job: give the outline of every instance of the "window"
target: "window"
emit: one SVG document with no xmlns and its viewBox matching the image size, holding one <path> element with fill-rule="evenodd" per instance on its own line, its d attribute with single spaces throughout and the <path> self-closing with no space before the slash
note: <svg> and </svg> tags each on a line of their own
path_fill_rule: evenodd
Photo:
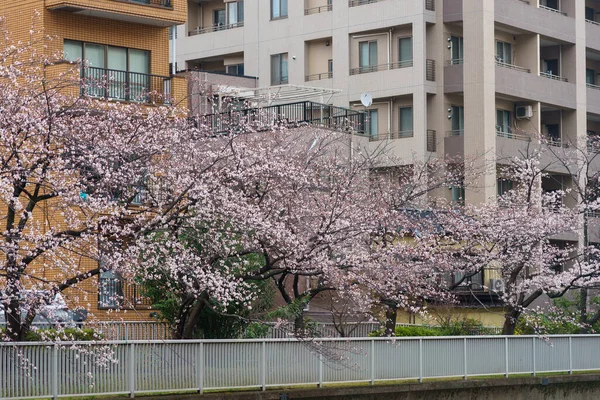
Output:
<svg viewBox="0 0 600 400">
<path fill-rule="evenodd" d="M 456 36 L 451 36 L 450 45 L 451 43 L 451 59 L 450 64 L 462 64 L 464 56 L 463 47 L 464 47 L 463 42 L 463 38 Z"/>
<path fill-rule="evenodd" d="M 287 18 L 288 14 L 288 0 L 271 0 L 271 19 L 286 18 Z"/>
<path fill-rule="evenodd" d="M 226 10 L 224 9 L 220 9 L 218 10 L 214 10 L 213 13 L 213 26 L 217 27 L 221 27 L 226 25 Z"/>
<path fill-rule="evenodd" d="M 586 84 L 596 85 L 596 71 L 592 69 L 586 69 Z"/>
<path fill-rule="evenodd" d="M 280 53 L 282 54 L 271 55 L 271 84 L 275 85 L 288 84 L 288 53 Z"/>
<path fill-rule="evenodd" d="M 226 3 L 227 7 L 227 24 L 231 25 L 242 24 L 244 21 L 244 1 L 238 1 L 236 2 L 230 2 Z"/>
<path fill-rule="evenodd" d="M 377 51 L 377 41 L 366 41 L 359 43 L 359 66 L 361 72 L 365 72 L 372 71 L 377 64 L 378 60 Z"/>
<path fill-rule="evenodd" d="M 498 41 L 496 43 L 497 46 L 496 51 L 496 61 L 506 64 L 512 64 L 512 46 L 510 43 Z"/>
<path fill-rule="evenodd" d="M 450 188 L 451 190 L 451 200 L 453 204 L 464 204 L 465 196 L 465 190 L 463 186 L 455 185 Z"/>
<path fill-rule="evenodd" d="M 399 61 L 402 67 L 404 64 L 408 65 L 408 64 L 412 65 L 413 54 L 412 37 L 405 38 L 399 38 Z"/>
<path fill-rule="evenodd" d="M 334 60 L 330 59 L 328 61 L 328 72 L 330 77 L 332 76 L 333 72 L 333 61 Z"/>
<path fill-rule="evenodd" d="M 506 137 L 510 136 L 508 135 L 511 131 L 511 112 L 504 110 L 497 110 L 496 127 L 496 132 L 504 133 Z"/>
<path fill-rule="evenodd" d="M 122 302 L 123 296 L 123 281 L 120 275 L 113 271 L 102 271 L 99 276 L 98 301 L 98 308 L 119 308 Z"/>
<path fill-rule="evenodd" d="M 510 180 L 499 178 L 497 180 L 497 195 L 500 197 L 507 193 L 508 192 L 513 189 L 514 185 L 514 182 Z"/>
<path fill-rule="evenodd" d="M 560 134 L 560 128 L 559 124 L 548 124 L 543 126 L 546 136 L 548 140 L 556 142 L 560 142 L 561 139 Z"/>
<path fill-rule="evenodd" d="M 557 59 L 550 59 L 546 60 L 543 60 L 543 64 L 544 70 L 543 72 L 545 72 L 550 75 L 559 76 L 559 60 Z"/>
<path fill-rule="evenodd" d="M 589 7 L 585 7 L 585 19 L 591 21 L 595 21 L 595 11 L 593 8 Z"/>
<path fill-rule="evenodd" d="M 451 134 L 454 136 L 463 135 L 464 131 L 464 106 L 451 106 Z"/>
<path fill-rule="evenodd" d="M 412 136 L 413 132 L 413 107 L 400 107 L 399 112 L 399 117 L 400 137 L 404 136 Z"/>
<path fill-rule="evenodd" d="M 140 100 L 144 101 L 143 94 L 149 90 L 150 52 L 146 50 L 142 50 L 69 40 L 64 40 L 64 47 L 65 58 L 70 61 L 86 60 L 88 65 L 84 70 L 84 76 L 88 82 L 85 94 L 98 97 L 107 97 L 113 99 Z M 110 84 L 106 87 L 100 84 L 106 78 L 110 78 Z"/>
<path fill-rule="evenodd" d="M 559 10 L 559 0 L 541 0 L 540 4 L 548 8 L 554 9 L 555 10 Z"/>
<path fill-rule="evenodd" d="M 374 109 L 372 110 L 367 110 L 366 115 L 367 113 L 366 133 L 370 136 L 377 137 L 378 135 L 378 110 Z"/>
<path fill-rule="evenodd" d="M 226 68 L 226 73 L 232 75 L 243 76 L 244 74 L 244 65 L 242 62 L 241 64 L 233 65 L 227 65 Z"/>
</svg>

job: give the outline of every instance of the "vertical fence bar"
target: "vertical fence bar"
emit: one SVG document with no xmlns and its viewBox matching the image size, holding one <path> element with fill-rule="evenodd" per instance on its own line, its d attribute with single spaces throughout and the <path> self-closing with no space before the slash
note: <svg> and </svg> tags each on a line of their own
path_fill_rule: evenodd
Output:
<svg viewBox="0 0 600 400">
<path fill-rule="evenodd" d="M 505 378 L 508 378 L 509 372 L 509 361 L 508 342 L 508 337 L 505 337 L 505 374 Z"/>
<path fill-rule="evenodd" d="M 572 360 L 573 362 L 572 353 L 572 336 L 569 336 L 568 340 L 569 346 L 569 374 L 572 374 L 573 372 L 573 367 Z"/>
<path fill-rule="evenodd" d="M 373 338 L 371 341 L 371 348 L 370 352 L 371 360 L 371 377 L 370 384 L 374 386 L 375 376 L 375 341 Z"/>
<path fill-rule="evenodd" d="M 323 384 L 323 358 L 322 349 L 321 352 L 319 354 L 319 360 L 318 383 L 318 387 L 321 388 Z"/>
<path fill-rule="evenodd" d="M 535 342 L 535 337 L 532 337 L 532 376 L 536 376 L 536 361 Z"/>
<path fill-rule="evenodd" d="M 128 377 L 128 386 L 130 395 L 130 399 L 135 397 L 135 346 L 133 343 L 129 345 L 129 355 L 128 360 L 129 364 Z"/>
<path fill-rule="evenodd" d="M 261 365 L 261 385 L 262 391 L 266 391 L 266 342 L 264 339 L 262 342 L 262 355 L 261 360 L 262 358 Z"/>
<path fill-rule="evenodd" d="M 58 345 L 54 344 L 52 351 L 52 397 L 54 400 L 58 399 Z"/>
<path fill-rule="evenodd" d="M 196 347 L 196 385 L 198 388 L 198 393 L 201 394 L 203 393 L 204 373 L 204 361 L 203 346 L 203 342 L 200 342 Z"/>
<path fill-rule="evenodd" d="M 421 338 L 419 338 L 419 382 L 422 383 L 423 381 L 423 339 Z"/>
<path fill-rule="evenodd" d="M 467 366 L 467 337 L 463 338 L 463 350 L 464 370 L 464 374 L 463 379 L 466 380 L 467 378 L 468 373 Z"/>
</svg>

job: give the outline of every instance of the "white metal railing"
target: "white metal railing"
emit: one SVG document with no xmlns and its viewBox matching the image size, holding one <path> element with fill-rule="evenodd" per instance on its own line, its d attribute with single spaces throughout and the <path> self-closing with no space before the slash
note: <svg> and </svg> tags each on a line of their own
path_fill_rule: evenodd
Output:
<svg viewBox="0 0 600 400">
<path fill-rule="evenodd" d="M 496 60 L 496 65 L 502 67 L 519 71 L 529 73 L 532 71 L 530 69 L 512 64 L 506 63 L 502 61 L 498 60 Z"/>
<path fill-rule="evenodd" d="M 589 88 L 593 89 L 600 90 L 600 86 L 598 85 L 592 84 L 590 83 L 586 83 L 586 86 Z"/>
<path fill-rule="evenodd" d="M 348 7 L 353 7 L 363 5 L 379 2 L 384 0 L 349 0 L 348 4 L 350 6 Z"/>
<path fill-rule="evenodd" d="M 243 21 L 240 22 L 222 25 L 217 25 L 209 27 L 204 28 L 200 27 L 197 28 L 188 32 L 188 35 L 191 36 L 226 30 L 245 26 Z"/>
<path fill-rule="evenodd" d="M 567 78 L 552 74 L 553 73 L 545 72 L 540 72 L 540 76 L 555 80 L 561 81 L 564 82 L 568 82 L 568 80 Z"/>
<path fill-rule="evenodd" d="M 328 5 L 319 6 L 305 9 L 305 15 L 308 15 L 332 11 L 332 4 L 326 4 Z"/>
<path fill-rule="evenodd" d="M 447 137 L 456 136 L 464 136 L 464 129 L 457 129 L 459 130 L 454 130 L 446 131 L 446 135 Z"/>
<path fill-rule="evenodd" d="M 312 81 L 317 80 L 332 79 L 333 77 L 333 72 L 324 72 L 326 73 L 322 73 L 310 74 L 305 76 L 305 81 Z"/>
<path fill-rule="evenodd" d="M 506 138 L 511 139 L 526 141 L 530 142 L 531 140 L 531 136 L 523 134 L 514 133 L 512 132 L 496 131 L 496 136 L 498 137 L 502 137 Z"/>
<path fill-rule="evenodd" d="M 600 25 L 600 22 L 599 22 L 592 20 L 586 19 L 586 22 L 596 25 Z"/>
<path fill-rule="evenodd" d="M 364 66 L 350 69 L 350 75 L 354 75 L 366 73 L 404 68 L 413 67 L 413 60 L 406 60 L 404 61 L 400 61 L 383 64 L 375 65 Z"/>
<path fill-rule="evenodd" d="M 394 132 L 380 134 L 369 136 L 369 141 L 375 141 L 388 140 L 397 139 L 410 138 L 414 137 L 414 131 L 412 130 L 408 130 L 404 131 Z"/>
<path fill-rule="evenodd" d="M 85 321 L 82 327 L 92 328 L 97 332 L 102 334 L 105 340 L 159 340 L 172 339 L 171 330 L 168 324 L 163 322 L 153 321 Z"/>
<path fill-rule="evenodd" d="M 540 4 L 539 7 L 541 9 L 542 9 L 556 13 L 560 14 L 564 16 L 567 16 L 567 13 L 560 10 L 545 6 Z"/>
<path fill-rule="evenodd" d="M 0 343 L 0 397 L 7 399 L 22 398 L 129 394 L 132 398 L 136 393 L 197 391 L 239 388 L 257 388 L 354 382 L 370 382 L 393 380 L 420 380 L 431 378 L 470 377 L 486 375 L 536 374 L 540 373 L 600 370 L 600 335 L 557 335 L 542 339 L 535 336 L 487 336 L 453 337 L 324 339 L 312 340 L 278 339 L 262 340 L 158 341 L 110 342 L 95 344 L 81 342 L 50 346 L 46 343 Z M 105 353 L 107 348 L 113 351 L 111 361 L 101 365 L 97 357 Z"/>
<path fill-rule="evenodd" d="M 458 58 L 454 59 L 446 60 L 446 65 L 449 66 L 456 65 L 460 65 L 464 63 L 464 62 L 463 58 Z"/>
</svg>

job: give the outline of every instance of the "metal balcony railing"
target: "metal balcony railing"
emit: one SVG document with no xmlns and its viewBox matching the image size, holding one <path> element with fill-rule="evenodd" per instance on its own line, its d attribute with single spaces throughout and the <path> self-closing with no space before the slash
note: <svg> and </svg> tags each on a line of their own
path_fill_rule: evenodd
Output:
<svg viewBox="0 0 600 400">
<path fill-rule="evenodd" d="M 515 70 L 523 72 L 530 73 L 531 71 L 530 69 L 519 66 L 512 64 L 506 63 L 500 60 L 496 60 L 496 65 L 501 67 Z"/>
<path fill-rule="evenodd" d="M 81 91 L 83 95 L 111 100 L 115 100 L 159 104 L 171 104 L 171 78 L 169 77 L 102 68 L 90 67 L 83 67 L 81 70 L 82 86 Z"/>
<path fill-rule="evenodd" d="M 541 9 L 542 9 L 556 13 L 560 14 L 564 16 L 567 16 L 567 13 L 560 10 L 545 6 L 540 4 L 539 7 Z"/>
<path fill-rule="evenodd" d="M 532 137 L 524 134 L 520 134 L 511 132 L 507 132 L 498 130 L 496 132 L 496 136 L 511 139 L 520 140 L 530 142 Z"/>
<path fill-rule="evenodd" d="M 447 137 L 460 136 L 464 136 L 464 129 L 457 129 L 459 130 L 454 130 L 446 131 L 446 135 Z"/>
<path fill-rule="evenodd" d="M 257 131 L 269 130 L 273 125 L 281 125 L 289 127 L 301 126 L 303 124 L 344 132 L 352 132 L 358 135 L 365 135 L 365 113 L 353 110 L 309 101 L 298 102 L 276 105 L 259 108 L 251 108 L 201 116 L 194 122 L 201 126 L 209 127 L 215 134 L 224 135 L 231 133 L 241 133 L 252 130 Z"/>
<path fill-rule="evenodd" d="M 387 133 L 374 135 L 370 135 L 369 137 L 369 141 L 377 141 L 397 139 L 410 138 L 414 137 L 414 131 L 412 130 L 405 130 L 407 131 L 403 131 Z"/>
<path fill-rule="evenodd" d="M 221 25 L 217 25 L 205 28 L 199 27 L 195 29 L 188 32 L 188 35 L 191 36 L 226 30 L 232 29 L 245 26 L 243 21 L 235 23 Z"/>
<path fill-rule="evenodd" d="M 429 11 L 435 11 L 435 0 L 425 0 L 425 9 Z"/>
<path fill-rule="evenodd" d="M 165 7 L 171 8 L 172 6 L 172 0 L 127 0 L 130 2 L 135 3 L 139 3 L 149 5 Z"/>
<path fill-rule="evenodd" d="M 333 77 L 333 72 L 328 72 L 324 73 L 320 73 L 307 75 L 305 77 L 305 81 L 312 81 L 317 80 L 332 79 Z"/>
<path fill-rule="evenodd" d="M 589 88 L 593 89 L 600 90 L 600 86 L 595 84 L 588 83 L 585 85 Z"/>
<path fill-rule="evenodd" d="M 353 7 L 363 5 L 374 3 L 381 1 L 385 1 L 383 0 L 349 0 L 349 7 Z"/>
<path fill-rule="evenodd" d="M 428 129 L 427 131 L 426 144 L 428 153 L 429 152 L 436 152 L 437 144 L 437 137 L 436 130 Z"/>
<path fill-rule="evenodd" d="M 545 72 L 540 72 L 540 76 L 551 79 L 556 80 L 563 82 L 568 82 L 568 80 L 567 78 L 552 74 L 553 73 Z"/>
<path fill-rule="evenodd" d="M 305 9 L 305 15 L 317 14 L 320 13 L 332 11 L 332 4 L 329 4 L 321 6 L 315 7 Z"/>
<path fill-rule="evenodd" d="M 456 65 L 460 65 L 464 63 L 464 60 L 461 58 L 457 58 L 455 59 L 451 59 L 446 61 L 446 65 L 449 66 Z"/>
<path fill-rule="evenodd" d="M 356 75 L 360 74 L 380 71 L 411 67 L 413 66 L 413 60 L 407 60 L 405 61 L 401 61 L 378 65 L 366 66 L 355 68 L 350 69 L 350 75 Z"/>
<path fill-rule="evenodd" d="M 426 80 L 435 82 L 436 80 L 436 70 L 435 72 L 436 65 L 435 60 L 431 59 L 426 59 Z"/>
<path fill-rule="evenodd" d="M 586 18 L 586 22 L 596 25 L 600 25 L 600 22 L 595 21 L 587 19 Z"/>
</svg>

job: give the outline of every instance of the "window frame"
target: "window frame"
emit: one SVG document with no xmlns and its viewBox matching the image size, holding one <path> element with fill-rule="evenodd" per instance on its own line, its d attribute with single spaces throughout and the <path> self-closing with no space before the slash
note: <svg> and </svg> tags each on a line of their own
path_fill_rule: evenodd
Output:
<svg viewBox="0 0 600 400">
<path fill-rule="evenodd" d="M 288 0 L 271 0 L 270 3 L 270 12 L 271 20 L 275 20 L 288 18 L 289 12 L 289 8 Z M 275 15 L 274 12 L 274 5 L 277 3 L 279 11 L 279 15 Z M 285 14 L 282 14 L 282 4 L 285 4 Z"/>
<path fill-rule="evenodd" d="M 81 55 L 82 53 L 81 61 L 86 60 L 85 47 L 86 44 L 104 46 L 104 63 L 105 67 L 95 67 L 110 70 L 112 69 L 107 68 L 108 62 L 108 48 L 111 47 L 125 49 L 127 53 L 127 69 L 122 72 L 135 73 L 139 73 L 130 70 L 130 50 L 134 50 L 146 52 L 148 55 L 148 65 L 147 65 L 149 73 L 146 75 L 151 75 L 151 67 L 152 63 L 151 56 L 151 51 L 146 49 L 137 48 L 121 46 L 117 46 L 100 43 L 82 41 L 78 40 L 68 39 L 65 38 L 63 41 L 63 50 L 65 45 L 65 42 L 78 43 L 81 45 Z M 78 60 L 72 60 L 65 58 L 68 62 L 69 61 L 73 62 Z"/>
<path fill-rule="evenodd" d="M 414 58 L 413 37 L 411 36 L 413 35 L 409 36 L 398 37 L 398 61 L 399 63 L 408 62 L 412 62 Z M 410 40 L 410 58 L 408 59 L 403 60 L 401 57 L 402 53 L 402 42 L 405 40 Z"/>
<path fill-rule="evenodd" d="M 496 40 L 496 61 L 503 63 L 503 64 L 512 65 L 512 43 L 499 40 Z M 499 54 L 499 46 L 503 47 L 502 48 L 502 54 Z"/>
<path fill-rule="evenodd" d="M 369 71 L 378 65 L 378 40 L 369 40 L 365 41 L 359 41 L 359 52 L 358 56 L 359 60 L 359 68 L 361 72 Z M 363 56 L 363 45 L 367 44 L 368 65 L 362 65 Z M 372 48 L 374 48 L 374 53 L 375 57 L 374 64 L 372 58 Z"/>
<path fill-rule="evenodd" d="M 398 124 L 399 122 L 398 129 L 399 133 L 407 133 L 409 132 L 414 133 L 414 110 L 412 105 L 403 105 L 398 107 Z M 402 110 L 407 110 L 405 109 L 410 109 L 411 113 L 411 126 L 409 130 L 406 130 L 402 129 Z"/>
<path fill-rule="evenodd" d="M 278 85 L 289 84 L 289 56 L 287 52 L 281 53 L 271 55 L 271 85 Z M 277 63 L 279 71 L 278 75 L 280 80 L 276 81 L 275 78 L 275 74 L 273 69 L 275 57 L 279 59 Z M 283 60 L 284 56 L 287 58 L 286 63 L 286 80 L 283 79 Z"/>
</svg>

